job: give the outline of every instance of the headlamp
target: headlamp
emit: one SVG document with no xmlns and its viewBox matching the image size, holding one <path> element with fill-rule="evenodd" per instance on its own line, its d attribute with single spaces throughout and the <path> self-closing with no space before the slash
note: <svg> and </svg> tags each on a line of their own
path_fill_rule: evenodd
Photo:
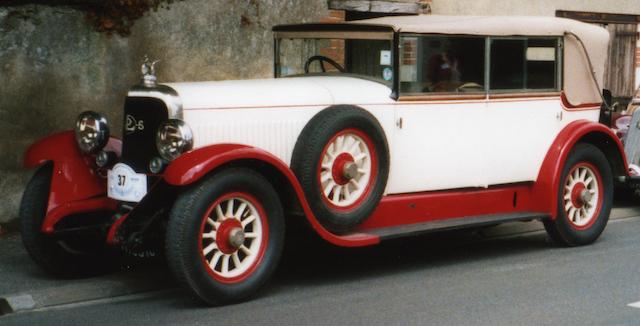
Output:
<svg viewBox="0 0 640 326">
<path fill-rule="evenodd" d="M 184 121 L 176 119 L 170 119 L 159 126 L 156 137 L 156 144 L 158 152 L 162 158 L 168 161 L 176 159 L 179 155 L 193 148 L 193 137 L 191 129 L 186 124 Z"/>
<path fill-rule="evenodd" d="M 90 111 L 85 111 L 79 115 L 76 124 L 75 133 L 75 137 L 77 144 L 81 151 L 87 154 L 94 154 L 101 150 L 108 142 L 110 134 L 106 118 L 96 112 Z"/>
</svg>

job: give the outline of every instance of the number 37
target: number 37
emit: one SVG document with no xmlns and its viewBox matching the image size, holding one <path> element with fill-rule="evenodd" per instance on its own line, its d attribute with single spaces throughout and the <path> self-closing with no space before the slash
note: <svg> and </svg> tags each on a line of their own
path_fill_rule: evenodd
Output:
<svg viewBox="0 0 640 326">
<path fill-rule="evenodd" d="M 119 175 L 117 176 L 118 178 L 118 186 L 124 186 L 126 181 L 126 176 L 124 175 Z"/>
</svg>

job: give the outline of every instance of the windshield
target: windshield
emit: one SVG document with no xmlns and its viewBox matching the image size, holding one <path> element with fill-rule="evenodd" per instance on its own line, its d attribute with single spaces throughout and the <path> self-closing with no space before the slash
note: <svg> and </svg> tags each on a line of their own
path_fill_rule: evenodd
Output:
<svg viewBox="0 0 640 326">
<path fill-rule="evenodd" d="M 320 39 L 312 38 L 284 38 L 276 40 L 276 77 L 311 75 L 346 75 L 373 80 L 391 86 L 393 78 L 392 40 L 387 40 L 324 38 Z"/>
</svg>

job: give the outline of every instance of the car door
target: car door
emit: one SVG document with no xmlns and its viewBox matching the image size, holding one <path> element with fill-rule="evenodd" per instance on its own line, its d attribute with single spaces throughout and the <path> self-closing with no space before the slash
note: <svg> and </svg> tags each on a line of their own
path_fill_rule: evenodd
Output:
<svg viewBox="0 0 640 326">
<path fill-rule="evenodd" d="M 561 80 L 561 37 L 518 37 L 491 37 L 490 42 L 490 90 L 489 99 L 487 103 L 485 141 L 491 144 L 487 155 L 489 159 L 484 171 L 489 185 L 494 185 L 536 180 L 541 165 L 549 148 L 559 132 L 565 124 L 560 90 Z"/>
<path fill-rule="evenodd" d="M 401 38 L 400 75 L 400 97 L 395 105 L 396 129 L 391 156 L 390 176 L 387 189 L 387 193 L 403 193 L 471 187 L 487 187 L 487 180 L 484 174 L 486 157 L 485 153 L 491 145 L 484 141 L 486 101 L 484 82 L 485 37 L 430 35 L 405 35 Z"/>
</svg>

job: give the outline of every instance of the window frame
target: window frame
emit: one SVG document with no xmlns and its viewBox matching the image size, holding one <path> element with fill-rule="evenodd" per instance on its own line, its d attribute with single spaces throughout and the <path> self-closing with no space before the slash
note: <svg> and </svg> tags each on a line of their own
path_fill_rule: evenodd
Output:
<svg viewBox="0 0 640 326">
<path fill-rule="evenodd" d="M 481 35 L 455 34 L 429 33 L 405 33 L 399 32 L 397 35 L 397 40 L 394 71 L 397 75 L 393 80 L 397 83 L 394 86 L 394 93 L 397 94 L 396 99 L 400 101 L 431 100 L 466 99 L 491 98 L 527 95 L 546 96 L 555 96 L 560 94 L 564 88 L 564 36 L 521 36 L 517 35 L 511 36 Z M 471 93 L 451 92 L 432 92 L 410 93 L 401 92 L 400 85 L 400 68 L 402 57 L 403 39 L 406 37 L 448 37 L 452 38 L 459 37 L 473 37 L 484 38 L 485 42 L 484 79 L 484 91 Z M 521 88 L 513 89 L 501 89 L 493 90 L 491 87 L 491 47 L 493 40 L 529 40 L 533 39 L 546 40 L 556 40 L 555 53 L 556 53 L 555 68 L 555 72 L 556 88 L 542 89 Z M 524 62 L 526 66 L 526 59 Z"/>
<path fill-rule="evenodd" d="M 292 77 L 290 76 L 283 76 L 281 72 L 281 43 L 285 40 L 340 40 L 344 41 L 355 40 L 388 41 L 390 46 L 392 74 L 392 80 L 385 82 L 375 80 L 373 81 L 383 84 L 392 90 L 391 98 L 398 98 L 395 95 L 396 81 L 399 76 L 395 68 L 397 65 L 397 51 L 398 33 L 378 31 L 362 31 L 332 30 L 330 25 L 319 25 L 328 29 L 327 31 L 313 30 L 291 31 L 287 30 L 274 32 L 273 45 L 273 75 L 275 79 Z M 355 78 L 361 78 L 359 75 Z"/>
<path fill-rule="evenodd" d="M 408 37 L 430 37 L 453 38 L 472 38 L 485 39 L 485 67 L 486 65 L 486 40 L 487 36 L 481 35 L 455 34 L 450 34 L 430 33 L 426 34 L 420 33 L 399 33 L 398 49 L 399 49 L 397 57 L 398 58 L 396 70 L 398 73 L 398 87 L 397 91 L 400 97 L 414 98 L 415 97 L 429 97 L 448 98 L 453 96 L 462 98 L 477 97 L 480 95 L 485 96 L 488 90 L 488 86 L 486 83 L 486 66 L 484 72 L 485 76 L 484 87 L 483 91 L 465 93 L 457 92 L 427 92 L 405 93 L 401 92 L 400 85 L 400 69 L 403 51 L 403 38 Z"/>
<path fill-rule="evenodd" d="M 561 36 L 487 36 L 485 50 L 487 51 L 485 55 L 485 83 L 487 86 L 489 96 L 494 95 L 528 93 L 526 94 L 537 93 L 544 94 L 561 92 L 564 87 L 563 81 L 564 67 L 563 48 L 564 50 L 564 38 Z M 492 49 L 491 47 L 494 40 L 524 40 L 525 56 L 528 43 L 527 41 L 532 39 L 536 40 L 556 40 L 555 50 L 556 60 L 554 60 L 555 64 L 555 88 L 540 89 L 530 88 L 500 89 L 493 89 L 491 86 L 491 72 L 492 64 L 491 59 Z M 522 63 L 525 67 L 524 77 L 526 82 L 527 73 L 526 66 L 527 59 Z"/>
</svg>

